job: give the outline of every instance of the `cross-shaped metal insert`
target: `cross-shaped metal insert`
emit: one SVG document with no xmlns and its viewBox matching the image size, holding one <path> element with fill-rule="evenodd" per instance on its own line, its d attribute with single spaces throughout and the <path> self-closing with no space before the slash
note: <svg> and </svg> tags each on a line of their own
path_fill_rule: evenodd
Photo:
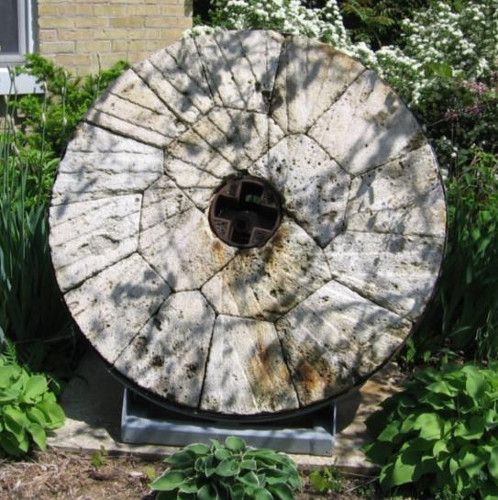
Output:
<svg viewBox="0 0 498 500">
<path fill-rule="evenodd" d="M 209 213 L 209 222 L 214 233 L 224 242 L 229 245 L 241 248 L 262 247 L 275 232 L 279 226 L 281 219 L 280 197 L 273 187 L 267 182 L 261 179 L 249 176 L 229 180 L 216 194 L 211 203 Z"/>
</svg>

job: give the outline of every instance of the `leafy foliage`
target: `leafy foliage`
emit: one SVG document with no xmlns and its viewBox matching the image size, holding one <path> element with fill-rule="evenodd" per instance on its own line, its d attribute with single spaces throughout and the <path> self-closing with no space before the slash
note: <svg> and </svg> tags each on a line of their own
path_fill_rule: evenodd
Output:
<svg viewBox="0 0 498 500">
<path fill-rule="evenodd" d="M 40 56 L 34 54 L 27 56 L 27 64 L 23 71 L 35 76 L 45 89 L 45 94 L 19 96 L 14 93 L 6 97 L 6 115 L 2 121 L 3 129 L 0 134 L 0 341 L 6 336 L 23 346 L 19 355 L 37 370 L 46 358 L 54 355 L 59 366 L 66 363 L 73 353 L 75 344 L 67 313 L 54 278 L 50 261 L 48 242 L 47 206 L 58 162 L 75 127 L 93 101 L 127 64 L 121 63 L 96 75 L 83 78 L 74 77 Z"/>
<path fill-rule="evenodd" d="M 33 443 L 44 451 L 46 447 L 46 431 L 60 427 L 64 424 L 65 418 L 63 410 L 56 402 L 55 396 L 48 388 L 47 378 L 43 375 L 33 375 L 16 362 L 13 344 L 7 341 L 4 351 L 0 356 L 0 455 L 17 456 L 27 453 Z"/>
<path fill-rule="evenodd" d="M 467 358 L 490 359 L 498 359 L 498 178 L 496 174 L 498 163 L 496 156 L 475 148 L 470 151 L 472 156 L 460 159 L 460 165 L 456 173 L 448 179 L 447 186 L 449 225 L 449 240 L 438 292 L 430 310 L 417 332 L 415 339 L 421 352 L 432 352 L 443 345 L 448 349 L 459 352 L 464 351 Z"/>
<path fill-rule="evenodd" d="M 461 366 L 449 364 L 439 370 L 428 368 L 414 375 L 414 380 L 406 384 L 406 389 L 383 403 L 380 411 L 372 415 L 367 421 L 368 428 L 374 433 L 376 440 L 364 448 L 368 458 L 381 466 L 380 483 L 384 491 L 413 482 L 420 491 L 438 491 L 439 497 L 443 499 L 442 492 L 450 491 L 464 499 L 479 493 L 484 500 L 497 500 L 498 485 L 498 362 L 491 362 L 488 368 L 475 364 Z"/>
<path fill-rule="evenodd" d="M 257 449 L 248 447 L 242 439 L 228 436 L 223 446 L 218 440 L 212 440 L 211 446 L 204 444 L 190 444 L 164 461 L 171 466 L 164 474 L 153 482 L 151 486 L 153 490 L 159 491 L 158 500 L 173 499 L 190 500 L 213 500 L 217 499 L 246 500 L 290 500 L 294 498 L 293 491 L 301 487 L 301 482 L 294 462 L 287 455 L 268 449 Z"/>
<path fill-rule="evenodd" d="M 344 477 L 338 468 L 334 468 L 325 467 L 320 470 L 315 470 L 310 473 L 309 479 L 311 484 L 318 493 L 323 493 L 329 491 L 337 493 L 342 492 L 343 488 Z"/>
</svg>

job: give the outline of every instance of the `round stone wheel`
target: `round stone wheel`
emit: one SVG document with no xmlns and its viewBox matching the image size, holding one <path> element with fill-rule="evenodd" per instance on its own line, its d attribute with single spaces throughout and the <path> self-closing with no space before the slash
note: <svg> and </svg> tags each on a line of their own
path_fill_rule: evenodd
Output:
<svg viewBox="0 0 498 500">
<path fill-rule="evenodd" d="M 364 382 L 400 348 L 431 298 L 440 269 L 446 236 L 446 205 L 435 156 L 414 117 L 393 90 L 372 71 L 332 47 L 303 37 L 264 31 L 243 31 L 188 37 L 126 71 L 91 108 L 79 126 L 58 169 L 50 210 L 50 246 L 56 277 L 66 303 L 79 328 L 122 381 L 164 406 L 203 417 L 253 420 L 276 418 L 314 409 Z"/>
</svg>

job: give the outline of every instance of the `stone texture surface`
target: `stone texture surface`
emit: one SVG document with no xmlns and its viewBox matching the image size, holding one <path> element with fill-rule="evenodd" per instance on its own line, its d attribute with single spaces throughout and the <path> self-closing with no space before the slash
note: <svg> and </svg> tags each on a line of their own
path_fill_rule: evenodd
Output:
<svg viewBox="0 0 498 500">
<path fill-rule="evenodd" d="M 307 234 L 304 230 L 292 221 L 284 221 L 272 239 L 261 249 L 252 249 L 240 252 L 236 256 L 226 267 L 207 282 L 201 289 L 203 293 L 218 313 L 249 318 L 274 320 L 297 304 L 330 279 L 330 273 L 324 253 Z"/>
<path fill-rule="evenodd" d="M 282 349 L 274 325 L 267 322 L 219 315 L 216 320 L 201 405 L 201 409 L 217 412 L 222 407 L 223 413 L 250 414 L 288 410 L 298 407 L 298 402 L 283 355 Z"/>
<path fill-rule="evenodd" d="M 368 376 L 399 347 L 410 330 L 411 324 L 395 314 L 380 307 L 338 283 L 330 281 L 291 311 L 276 322 L 276 327 L 284 349 L 301 405 L 308 405 L 339 394 Z"/>
<path fill-rule="evenodd" d="M 432 295 L 442 259 L 446 226 L 445 200 L 435 158 L 415 119 L 394 92 L 372 72 L 333 48 L 304 38 L 261 31 L 240 31 L 190 37 L 157 53 L 124 73 L 95 104 L 80 125 L 59 168 L 50 209 L 50 243 L 56 276 L 69 308 L 83 332 L 116 370 L 157 397 L 200 414 L 223 414 L 234 419 L 290 411 L 323 402 L 359 384 L 380 367 L 404 341 Z M 240 249 L 224 244 L 212 232 L 208 217 L 211 199 L 229 179 L 250 175 L 267 180 L 281 195 L 282 224 L 263 248 Z M 257 191 L 244 194 L 244 211 L 259 200 Z M 234 210 L 227 200 L 221 210 Z"/>
<path fill-rule="evenodd" d="M 98 351 L 109 363 L 113 363 L 119 354 L 132 340 L 152 316 L 156 313 L 160 306 L 170 294 L 170 288 L 146 262 L 136 253 L 104 270 L 99 274 L 85 281 L 82 286 L 65 294 L 65 300 L 71 312 L 79 327 Z"/>
<path fill-rule="evenodd" d="M 329 46 L 324 44 L 319 44 L 307 38 L 299 36 L 295 36 L 286 40 L 282 52 L 272 100 L 272 115 L 284 131 L 291 133 L 305 133 L 314 123 L 344 92 L 348 87 L 365 69 L 361 64 Z"/>
<path fill-rule="evenodd" d="M 157 312 L 140 331 L 113 365 L 123 374 L 131 380 L 136 380 L 142 388 L 171 401 L 195 408 L 199 404 L 205 368 L 215 316 L 213 311 L 199 292 L 180 292 L 170 296 Z"/>
<path fill-rule="evenodd" d="M 325 250 L 333 277 L 339 281 L 387 308 L 413 320 L 420 316 L 432 293 L 441 263 L 445 240 L 439 238 L 410 235 L 406 236 L 390 234 L 348 232 L 338 236 Z"/>
<path fill-rule="evenodd" d="M 350 174 L 360 174 L 407 152 L 423 145 L 426 141 L 416 120 L 393 90 L 380 80 L 373 71 L 366 71 L 351 84 L 346 91 L 314 125 L 308 133 Z"/>
<path fill-rule="evenodd" d="M 139 238 L 139 251 L 144 257 L 159 273 L 175 291 L 198 289 L 212 276 L 225 266 L 235 255 L 235 248 L 225 245 L 215 236 L 211 230 L 206 216 L 196 208 L 191 208 L 142 231 Z"/>
<path fill-rule="evenodd" d="M 333 236 L 342 230 L 346 205 L 348 200 L 351 178 L 325 151 L 306 135 L 298 134 L 287 136 L 275 146 L 269 150 L 268 156 L 263 157 L 251 167 L 249 171 L 252 175 L 269 180 L 281 195 L 284 201 L 285 207 L 295 220 L 323 247 L 330 242 Z"/>
<path fill-rule="evenodd" d="M 52 261 L 57 273 L 58 284 L 63 292 L 78 285 L 90 277 L 114 263 L 130 255 L 137 250 L 138 243 L 141 194 L 124 196 L 84 202 L 53 206 L 49 212 L 51 230 L 49 239 L 52 255 Z"/>
</svg>

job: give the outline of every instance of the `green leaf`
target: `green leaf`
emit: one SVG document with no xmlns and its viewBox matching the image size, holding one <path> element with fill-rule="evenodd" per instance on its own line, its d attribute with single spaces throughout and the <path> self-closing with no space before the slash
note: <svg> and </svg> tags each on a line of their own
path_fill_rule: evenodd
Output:
<svg viewBox="0 0 498 500">
<path fill-rule="evenodd" d="M 237 477 L 237 480 L 241 483 L 248 486 L 253 486 L 258 487 L 260 486 L 258 478 L 256 474 L 252 471 L 250 471 L 244 475 Z"/>
<path fill-rule="evenodd" d="M 241 470 L 256 470 L 257 468 L 257 464 L 255 460 L 253 459 L 249 460 L 242 460 L 239 465 Z"/>
<path fill-rule="evenodd" d="M 47 382 L 45 377 L 41 375 L 36 375 L 30 377 L 26 384 L 23 396 L 22 397 L 22 401 L 27 402 L 35 402 L 44 392 L 48 391 L 48 387 Z"/>
<path fill-rule="evenodd" d="M 388 442 L 399 442 L 401 438 L 400 437 L 400 433 L 401 423 L 398 421 L 394 421 L 385 427 L 385 428 L 377 437 L 377 441 Z"/>
<path fill-rule="evenodd" d="M 441 438 L 443 427 L 443 422 L 437 414 L 433 413 L 423 413 L 417 417 L 413 427 L 414 430 L 420 430 L 419 437 L 424 439 L 433 440 L 437 440 Z"/>
<path fill-rule="evenodd" d="M 43 427 L 46 427 L 47 423 L 47 420 L 44 413 L 36 407 L 31 407 L 27 409 L 26 414 L 30 421 L 38 424 Z"/>
<path fill-rule="evenodd" d="M 20 367 L 16 365 L 7 365 L 5 366 L 0 366 L 0 388 L 8 388 L 11 384 L 13 379 L 17 379 L 20 375 L 21 371 Z"/>
<path fill-rule="evenodd" d="M 65 415 L 63 409 L 57 403 L 47 400 L 45 400 L 40 403 L 38 403 L 37 408 L 43 412 L 47 420 L 47 428 L 52 429 L 59 428 L 64 424 L 65 420 Z"/>
<path fill-rule="evenodd" d="M 226 438 L 225 443 L 226 448 L 232 451 L 237 452 L 242 452 L 246 450 L 246 445 L 243 439 L 231 436 Z"/>
<path fill-rule="evenodd" d="M 31 435 L 34 441 L 41 450 L 46 451 L 46 435 L 44 430 L 42 426 L 37 424 L 33 423 L 27 426 L 27 430 Z"/>
<path fill-rule="evenodd" d="M 273 496 L 267 489 L 263 488 L 257 488 L 254 492 L 254 500 L 274 500 Z"/>
<path fill-rule="evenodd" d="M 205 485 L 201 487 L 197 493 L 197 498 L 200 500 L 219 500 L 220 498 L 217 490 L 214 484 L 205 484 Z"/>
<path fill-rule="evenodd" d="M 283 484 L 279 484 L 269 485 L 268 489 L 273 495 L 273 496 L 278 498 L 281 500 L 294 500 L 294 496 L 291 490 L 286 484 Z"/>
<path fill-rule="evenodd" d="M 413 462 L 411 460 L 407 461 L 410 463 L 405 463 L 404 458 L 407 456 L 403 453 L 399 455 L 394 463 L 391 476 L 391 482 L 390 480 L 392 486 L 397 486 L 411 482 L 413 478 L 415 472 L 416 464 L 409 462 Z"/>
<path fill-rule="evenodd" d="M 239 463 L 237 459 L 233 458 L 228 458 L 219 463 L 215 471 L 216 474 L 222 477 L 230 477 L 238 475 L 240 472 Z"/>
<path fill-rule="evenodd" d="M 196 444 L 191 444 L 185 447 L 183 451 L 187 451 L 191 452 L 195 455 L 199 456 L 203 456 L 207 455 L 210 451 L 210 447 L 208 445 L 200 443 L 194 443 Z"/>
<path fill-rule="evenodd" d="M 215 450 L 215 458 L 221 461 L 228 458 L 232 456 L 232 453 L 225 448 L 220 448 Z"/>
<path fill-rule="evenodd" d="M 171 491 L 178 488 L 188 477 L 182 472 L 174 470 L 169 470 L 160 477 L 151 483 L 151 489 L 159 491 Z"/>
<path fill-rule="evenodd" d="M 480 400 L 483 396 L 485 394 L 487 385 L 485 380 L 482 376 L 477 373 L 469 373 L 467 377 L 466 384 L 466 389 L 469 395 L 475 400 Z"/>
<path fill-rule="evenodd" d="M 170 465 L 174 469 L 181 469 L 193 466 L 196 458 L 194 454 L 186 450 L 182 450 L 166 458 L 164 462 Z"/>
<path fill-rule="evenodd" d="M 490 457 L 488 463 L 488 469 L 491 476 L 497 481 L 498 481 L 498 446 L 493 447 L 493 448 L 490 453 Z"/>
</svg>

